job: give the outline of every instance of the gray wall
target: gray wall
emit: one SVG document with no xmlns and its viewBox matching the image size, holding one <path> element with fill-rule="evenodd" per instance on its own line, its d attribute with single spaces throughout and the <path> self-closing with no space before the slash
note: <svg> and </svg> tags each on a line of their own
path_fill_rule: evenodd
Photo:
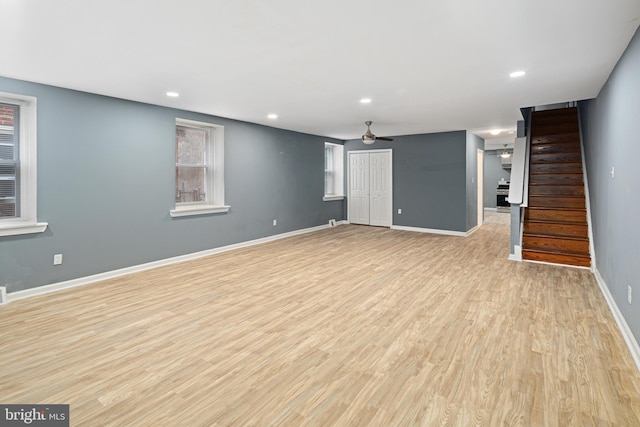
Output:
<svg viewBox="0 0 640 427">
<path fill-rule="evenodd" d="M 324 141 L 343 143 L 335 140 L 200 114 L 4 78 L 0 78 L 0 91 L 38 97 L 38 220 L 50 223 L 46 233 L 0 238 L 0 285 L 7 286 L 9 292 L 35 287 L 291 231 L 326 224 L 330 218 L 343 219 L 343 201 L 322 202 L 324 187 Z M 232 209 L 226 214 L 171 219 L 168 212 L 174 205 L 175 123 L 177 117 L 225 125 L 225 167 L 226 201 Z M 58 267 L 51 264 L 55 253 L 64 254 L 64 263 Z M 278 219 L 277 228 L 272 225 L 272 219 Z"/>
<path fill-rule="evenodd" d="M 640 134 L 638 130 L 638 120 L 640 116 L 640 32 L 637 32 L 597 98 L 580 104 L 587 173 L 597 269 L 605 281 L 616 303 L 636 338 L 640 343 L 640 186 L 640 168 L 638 164 L 640 157 Z M 632 286 L 634 298 L 632 306 L 627 303 L 627 286 Z M 611 179 L 610 168 L 615 166 L 615 179 Z"/>
<path fill-rule="evenodd" d="M 510 181 L 510 169 L 504 169 L 501 164 L 501 159 L 499 156 L 499 150 L 485 150 L 484 155 L 483 193 L 484 205 L 485 208 L 496 208 L 496 191 L 498 183 L 502 177 L 507 181 Z"/>
<path fill-rule="evenodd" d="M 478 216 L 477 212 L 478 208 L 477 173 L 477 149 L 484 149 L 484 140 L 481 138 L 471 133 L 466 132 L 466 217 L 466 230 L 470 230 L 478 225 Z"/>
<path fill-rule="evenodd" d="M 396 136 L 392 142 L 377 141 L 372 145 L 366 145 L 360 140 L 350 140 L 345 143 L 345 157 L 349 151 L 393 148 L 393 225 L 466 232 L 467 228 L 466 205 L 466 131 L 452 132 L 401 136 Z M 397 214 L 397 208 L 402 209 L 402 215 Z M 345 169 L 349 163 L 345 159 Z"/>
</svg>

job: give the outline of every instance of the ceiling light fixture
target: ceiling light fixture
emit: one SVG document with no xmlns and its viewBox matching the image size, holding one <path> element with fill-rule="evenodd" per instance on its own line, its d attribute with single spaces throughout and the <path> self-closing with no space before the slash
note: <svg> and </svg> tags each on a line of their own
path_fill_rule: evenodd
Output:
<svg viewBox="0 0 640 427">
<path fill-rule="evenodd" d="M 516 78 L 524 76 L 526 73 L 525 71 L 521 70 L 513 72 L 508 75 L 512 78 Z"/>
<path fill-rule="evenodd" d="M 491 135 L 498 136 L 496 135 L 500 134 L 501 130 L 499 129 L 494 129 L 490 131 Z"/>
<path fill-rule="evenodd" d="M 372 102 L 372 99 L 370 98 L 362 98 L 360 101 L 360 103 L 367 104 Z"/>
<path fill-rule="evenodd" d="M 504 150 L 500 155 L 501 158 L 508 158 L 512 155 L 511 154 L 507 149 L 506 150 L 507 144 L 504 144 Z"/>
<path fill-rule="evenodd" d="M 170 91 L 165 94 L 169 97 L 179 97 L 179 93 L 178 92 Z"/>
<path fill-rule="evenodd" d="M 270 115 L 269 113 L 267 117 L 270 119 L 277 119 L 278 117 L 278 115 L 276 114 L 271 113 Z"/>
</svg>

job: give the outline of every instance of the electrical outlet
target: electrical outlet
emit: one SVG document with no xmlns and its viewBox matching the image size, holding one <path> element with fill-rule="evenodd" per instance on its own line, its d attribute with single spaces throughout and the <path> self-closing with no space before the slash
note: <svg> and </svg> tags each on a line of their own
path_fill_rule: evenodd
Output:
<svg viewBox="0 0 640 427">
<path fill-rule="evenodd" d="M 0 305 L 4 305 L 8 303 L 7 298 L 7 296 L 6 287 L 2 286 L 1 288 L 0 286 Z"/>
<path fill-rule="evenodd" d="M 273 226 L 277 226 L 277 220 L 275 219 L 273 219 Z"/>
<path fill-rule="evenodd" d="M 628 286 L 628 303 L 631 304 L 632 304 L 632 290 L 631 286 Z"/>
<path fill-rule="evenodd" d="M 615 168 L 613 165 L 610 170 L 611 179 L 614 179 L 615 177 Z"/>
<path fill-rule="evenodd" d="M 398 213 L 399 215 L 402 214 L 402 209 L 398 209 Z"/>
<path fill-rule="evenodd" d="M 53 260 L 53 265 L 61 265 L 63 261 L 63 255 L 61 254 L 55 254 Z"/>
</svg>

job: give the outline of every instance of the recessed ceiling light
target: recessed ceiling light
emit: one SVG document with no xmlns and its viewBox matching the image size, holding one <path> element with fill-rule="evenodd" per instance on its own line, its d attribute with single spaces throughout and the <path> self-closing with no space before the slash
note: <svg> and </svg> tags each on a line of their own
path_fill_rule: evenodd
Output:
<svg viewBox="0 0 640 427">
<path fill-rule="evenodd" d="M 271 113 L 270 115 L 269 113 L 267 117 L 270 119 L 277 119 L 278 117 L 278 115 L 276 114 Z"/>
<path fill-rule="evenodd" d="M 497 129 L 494 129 L 490 131 L 491 134 L 495 136 L 499 134 L 500 134 L 501 130 Z"/>
<path fill-rule="evenodd" d="M 524 76 L 526 73 L 525 71 L 521 70 L 520 71 L 516 71 L 509 74 L 511 75 L 509 75 L 511 78 L 515 78 Z"/>
<path fill-rule="evenodd" d="M 360 101 L 360 103 L 367 104 L 372 102 L 371 98 L 362 98 Z"/>
<path fill-rule="evenodd" d="M 170 92 L 166 92 L 166 95 L 170 97 L 179 97 L 179 93 L 178 92 L 168 91 Z"/>
</svg>

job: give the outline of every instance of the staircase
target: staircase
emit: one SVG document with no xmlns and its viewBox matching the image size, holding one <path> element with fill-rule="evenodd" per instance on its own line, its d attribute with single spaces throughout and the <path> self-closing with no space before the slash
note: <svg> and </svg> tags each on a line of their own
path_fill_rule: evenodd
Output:
<svg viewBox="0 0 640 427">
<path fill-rule="evenodd" d="M 533 112 L 530 129 L 530 157 L 528 206 L 525 210 L 522 250 L 522 259 L 587 267 L 591 266 L 580 138 L 577 107 L 561 109 Z"/>
</svg>

